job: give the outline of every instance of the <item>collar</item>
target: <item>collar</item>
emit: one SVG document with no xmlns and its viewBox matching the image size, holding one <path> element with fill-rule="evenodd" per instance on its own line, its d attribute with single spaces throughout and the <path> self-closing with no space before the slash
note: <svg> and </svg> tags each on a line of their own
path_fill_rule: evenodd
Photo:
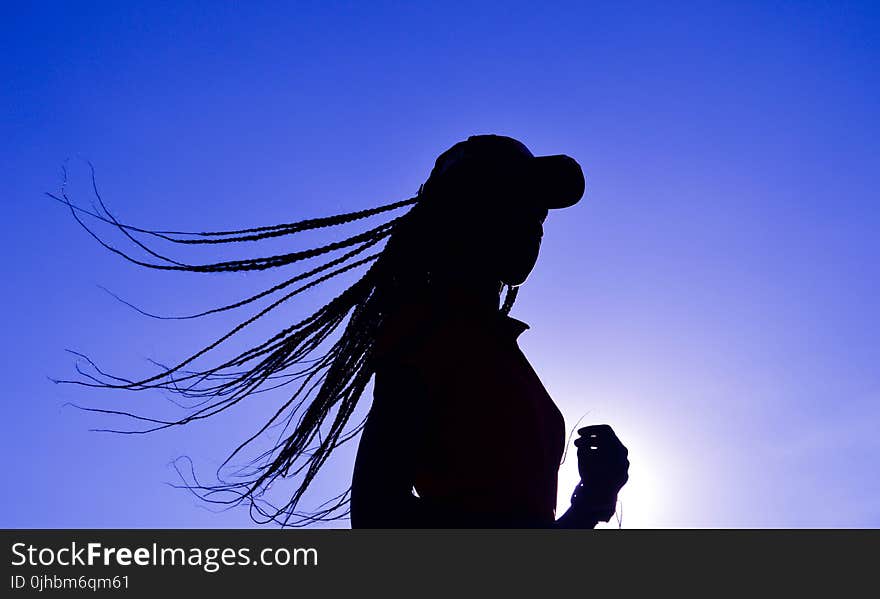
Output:
<svg viewBox="0 0 880 599">
<path fill-rule="evenodd" d="M 515 318 L 499 313 L 498 317 L 504 330 L 514 341 L 526 330 L 530 328 L 528 324 Z"/>
<path fill-rule="evenodd" d="M 502 313 L 496 308 L 475 301 L 474 296 L 462 289 L 457 287 L 444 288 L 441 296 L 434 295 L 431 299 L 435 302 L 439 302 L 443 310 L 450 311 L 474 321 L 475 326 L 488 326 L 511 340 L 515 342 L 524 331 L 530 328 L 528 324 L 510 316 Z"/>
<path fill-rule="evenodd" d="M 433 295 L 430 301 L 439 302 L 442 310 L 451 311 L 472 321 L 475 326 L 483 327 L 487 326 L 510 340 L 515 342 L 524 331 L 530 328 L 528 324 L 501 312 L 489 304 L 477 302 L 475 297 L 464 288 L 455 286 L 443 288 L 439 295 Z"/>
<path fill-rule="evenodd" d="M 421 301 L 408 302 L 383 326 L 377 339 L 376 354 L 381 355 L 389 352 L 414 331 L 419 329 L 432 320 L 453 317 L 467 319 L 474 328 L 491 331 L 507 341 L 516 343 L 519 336 L 531 327 L 526 323 L 496 310 L 486 310 L 484 306 L 477 306 L 465 296 L 455 294 L 444 298 L 448 301 L 438 302 L 436 297 L 425 298 Z"/>
</svg>

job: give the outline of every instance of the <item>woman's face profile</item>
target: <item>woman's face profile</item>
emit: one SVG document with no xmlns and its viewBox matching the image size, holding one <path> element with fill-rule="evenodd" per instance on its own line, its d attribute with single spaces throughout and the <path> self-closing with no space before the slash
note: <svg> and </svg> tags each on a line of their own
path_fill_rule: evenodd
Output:
<svg viewBox="0 0 880 599">
<path fill-rule="evenodd" d="M 510 210 L 506 218 L 501 219 L 499 230 L 498 256 L 499 278 L 506 284 L 514 286 L 522 284 L 533 269 L 537 260 L 543 235 L 543 225 L 548 213 L 547 208 L 542 208 L 536 204 L 525 204 Z"/>
<path fill-rule="evenodd" d="M 506 284 L 514 286 L 522 284 L 533 269 L 537 260 L 543 235 L 543 224 L 549 211 L 540 204 L 534 196 L 512 185 L 497 190 L 482 199 L 483 209 L 476 215 L 473 232 L 476 238 L 474 251 L 485 258 L 480 261 L 488 274 Z"/>
</svg>

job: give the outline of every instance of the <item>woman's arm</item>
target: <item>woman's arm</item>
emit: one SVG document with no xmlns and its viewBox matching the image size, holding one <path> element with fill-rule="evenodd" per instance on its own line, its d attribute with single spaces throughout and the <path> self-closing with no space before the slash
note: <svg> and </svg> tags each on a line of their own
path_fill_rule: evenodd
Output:
<svg viewBox="0 0 880 599">
<path fill-rule="evenodd" d="M 381 368 L 376 374 L 372 406 L 359 443 L 352 481 L 351 510 L 351 524 L 353 528 L 415 528 L 430 527 L 430 519 L 419 498 L 412 494 L 414 477 L 420 448 L 426 431 L 428 394 L 422 378 L 414 366 L 396 364 Z"/>
<path fill-rule="evenodd" d="M 559 518 L 554 523 L 553 528 L 562 529 L 593 529 L 600 520 L 595 516 L 587 513 L 580 512 L 572 506 Z"/>
<path fill-rule="evenodd" d="M 576 496 L 584 491 L 582 482 L 576 490 L 570 507 L 562 516 L 555 521 L 553 528 L 566 529 L 592 529 L 600 522 L 608 522 L 615 512 L 617 497 L 615 492 L 612 497 L 600 498 L 583 498 L 579 500 Z"/>
</svg>

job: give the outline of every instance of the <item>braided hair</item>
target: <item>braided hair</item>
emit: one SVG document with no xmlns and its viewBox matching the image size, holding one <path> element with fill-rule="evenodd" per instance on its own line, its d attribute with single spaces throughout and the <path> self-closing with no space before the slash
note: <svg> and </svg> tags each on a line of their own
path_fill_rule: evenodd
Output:
<svg viewBox="0 0 880 599">
<path fill-rule="evenodd" d="M 351 487 L 309 512 L 298 507 L 308 488 L 333 450 L 359 434 L 366 420 L 346 428 L 358 402 L 374 371 L 371 355 L 377 333 L 391 306 L 403 301 L 401 293 L 425 278 L 426 253 L 417 250 L 435 244 L 415 242 L 423 234 L 427 203 L 422 185 L 414 197 L 364 210 L 282 224 L 227 231 L 195 232 L 152 230 L 123 223 L 112 214 L 99 193 L 93 165 L 89 162 L 92 189 L 98 201 L 90 210 L 74 203 L 67 194 L 67 167 L 59 193 L 46 195 L 66 206 L 77 223 L 103 247 L 140 267 L 201 273 L 237 272 L 286 267 L 314 258 L 345 250 L 315 267 L 300 272 L 261 292 L 229 304 L 186 316 L 160 316 L 145 311 L 113 295 L 145 316 L 163 319 L 191 319 L 239 309 L 270 296 L 275 300 L 175 365 L 156 364 L 160 371 L 139 381 L 106 373 L 84 354 L 71 352 L 88 363 L 88 371 L 77 365 L 78 379 L 51 379 L 55 382 L 119 390 L 158 389 L 199 401 L 177 420 L 152 418 L 126 411 L 77 406 L 86 411 L 130 417 L 143 427 L 135 430 L 97 429 L 126 434 L 147 433 L 187 424 L 225 411 L 253 395 L 292 384 L 296 387 L 259 429 L 232 450 L 217 470 L 217 484 L 200 483 L 191 464 L 188 476 L 174 463 L 181 478 L 194 480 L 183 485 L 205 501 L 231 506 L 247 503 L 254 522 L 296 526 L 348 517 Z M 410 206 L 408 211 L 366 231 L 310 249 L 265 257 L 196 264 L 171 259 L 144 241 L 148 239 L 178 245 L 247 243 L 355 222 Z M 367 269 L 353 284 L 311 314 L 257 344 L 202 370 L 192 364 L 289 300 L 337 276 L 363 267 Z M 283 429 L 274 445 L 257 456 L 229 482 L 220 475 L 223 468 L 274 425 Z M 151 258 L 139 258 L 109 243 L 85 222 L 89 219 L 114 228 Z M 288 478 L 298 479 L 288 502 L 276 506 L 265 494 L 275 481 Z M 501 310 L 508 313 L 516 296 L 516 287 L 508 287 Z"/>
</svg>

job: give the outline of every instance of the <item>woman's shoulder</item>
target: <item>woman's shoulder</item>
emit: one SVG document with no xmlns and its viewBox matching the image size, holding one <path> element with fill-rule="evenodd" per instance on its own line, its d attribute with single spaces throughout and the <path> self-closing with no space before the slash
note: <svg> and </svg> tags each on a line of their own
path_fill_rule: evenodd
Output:
<svg viewBox="0 0 880 599">
<path fill-rule="evenodd" d="M 404 365 L 428 371 L 431 366 L 440 363 L 454 339 L 454 321 L 447 312 L 440 310 L 429 301 L 414 301 L 406 304 L 386 315 L 377 332 L 373 355 L 379 367 L 386 365 Z"/>
</svg>

